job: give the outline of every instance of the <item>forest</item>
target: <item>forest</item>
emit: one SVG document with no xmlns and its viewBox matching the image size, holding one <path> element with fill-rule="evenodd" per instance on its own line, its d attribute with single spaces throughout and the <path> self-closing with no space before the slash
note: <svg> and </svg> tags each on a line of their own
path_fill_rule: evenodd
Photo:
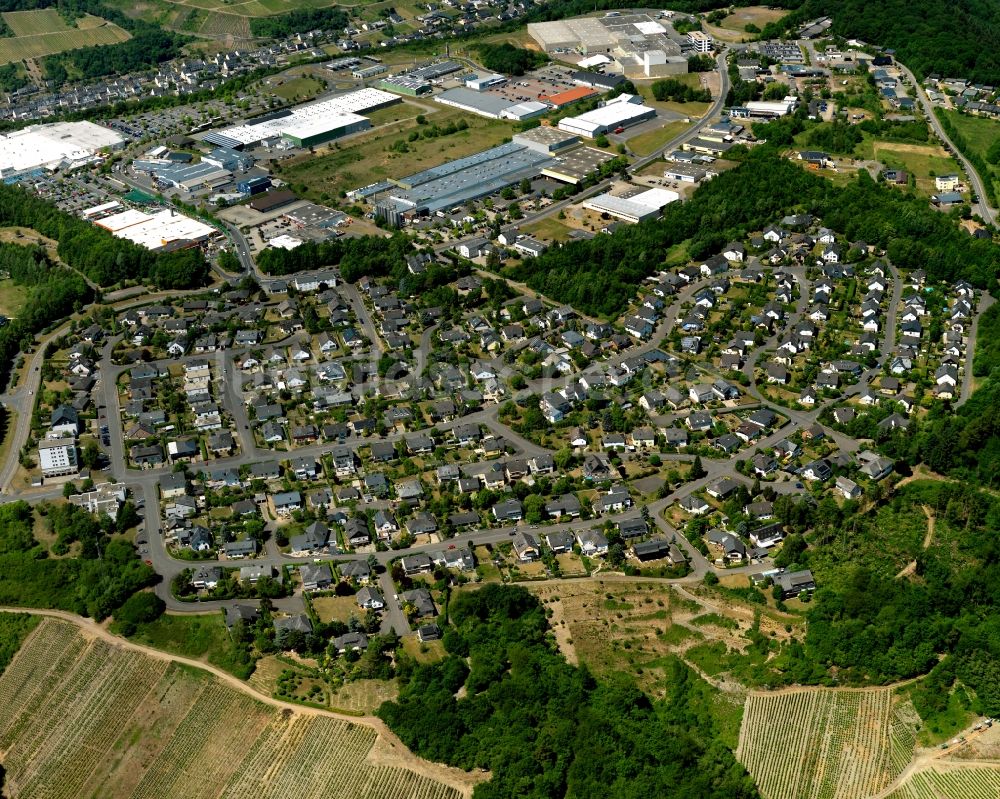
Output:
<svg viewBox="0 0 1000 799">
<path fill-rule="evenodd" d="M 696 89 L 676 79 L 666 78 L 654 82 L 651 87 L 654 98 L 658 101 L 673 101 L 682 103 L 691 102 L 711 102 L 711 93 L 707 88 Z"/>
<path fill-rule="evenodd" d="M 151 282 L 160 288 L 190 288 L 205 285 L 210 270 L 199 249 L 194 249 L 171 253 L 154 253 L 127 240 L 115 237 L 110 233 L 62 210 L 17 186 L 0 185 L 0 224 L 30 228 L 48 238 L 58 241 L 58 255 L 65 262 L 99 286 L 106 287 L 127 279 Z M 50 314 L 50 320 L 59 318 Z"/>
<path fill-rule="evenodd" d="M 140 560 L 132 543 L 124 538 L 110 536 L 134 518 L 123 518 L 121 525 L 105 516 L 99 518 L 73 505 L 45 505 L 33 510 L 25 501 L 18 501 L 0 506 L 0 605 L 62 609 L 101 620 L 109 616 L 135 592 L 154 583 L 155 571 Z M 74 556 L 60 559 L 50 558 L 50 551 L 33 536 L 34 512 L 44 515 L 58 541 L 68 548 L 73 547 Z"/>
<path fill-rule="evenodd" d="M 392 274 L 400 278 L 406 270 L 405 257 L 411 250 L 411 245 L 403 234 L 386 238 L 370 236 L 355 238 L 339 238 L 321 242 L 307 242 L 291 250 L 268 248 L 261 252 L 257 259 L 258 265 L 263 272 L 270 275 L 284 275 L 299 271 L 338 267 L 344 281 L 353 282 L 366 275 L 376 277 Z"/>
<path fill-rule="evenodd" d="M 644 799 L 669 796 L 678 799 L 749 799 L 758 795 L 751 779 L 714 732 L 707 686 L 676 659 L 668 665 L 669 698 L 655 703 L 626 679 L 597 680 L 584 668 L 569 665 L 553 644 L 543 606 L 524 588 L 493 584 L 452 597 L 444 640 L 448 656 L 441 662 L 420 665 L 408 660 L 400 670 L 402 685 L 399 700 L 383 704 L 377 713 L 403 741 L 419 755 L 465 769 L 489 769 L 492 779 L 475 787 L 475 799 L 574 797 L 578 799 Z M 464 685 L 465 695 L 459 700 L 454 696 Z"/>
<path fill-rule="evenodd" d="M 507 75 L 520 76 L 531 70 L 545 63 L 549 60 L 547 56 L 541 52 L 518 47 L 506 42 L 501 44 L 493 44 L 485 43 L 478 46 L 476 50 L 480 57 L 481 63 L 489 70 Z"/>
<path fill-rule="evenodd" d="M 37 247 L 29 247 L 12 244 L 0 244 L 0 272 L 6 272 L 15 283 L 30 288 L 18 315 L 0 329 L 0 382 L 4 381 L 18 353 L 28 349 L 35 334 L 43 330 L 55 321 L 63 318 L 93 300 L 93 291 L 79 275 L 64 268 L 55 266 L 49 262 L 43 250 Z"/>
<path fill-rule="evenodd" d="M 279 15 L 250 18 L 251 33 L 256 37 L 273 38 L 282 38 L 318 29 L 343 29 L 349 21 L 345 11 L 335 6 L 326 8 L 300 9 Z"/>
<path fill-rule="evenodd" d="M 995 248 L 990 241 L 973 239 L 948 217 L 930 208 L 925 199 L 879 185 L 863 172 L 848 186 L 839 188 L 780 157 L 772 146 L 754 148 L 739 166 L 700 186 L 688 201 L 667 206 L 661 219 L 619 229 L 614 233 L 550 248 L 542 255 L 509 268 L 507 274 L 559 302 L 566 302 L 589 314 L 614 317 L 624 309 L 641 280 L 662 267 L 665 251 L 686 241 L 688 255 L 695 261 L 717 253 L 727 241 L 739 239 L 794 210 L 812 213 L 853 241 L 864 241 L 887 250 L 892 261 L 901 268 L 924 268 L 933 279 L 953 282 L 961 277 L 980 287 L 996 287 Z M 783 140 L 776 126 L 768 144 L 779 145 Z"/>
</svg>

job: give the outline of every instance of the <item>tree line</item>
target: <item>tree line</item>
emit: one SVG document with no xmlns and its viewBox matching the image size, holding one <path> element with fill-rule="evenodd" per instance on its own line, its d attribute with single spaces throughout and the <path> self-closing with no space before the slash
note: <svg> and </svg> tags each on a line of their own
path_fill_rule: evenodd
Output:
<svg viewBox="0 0 1000 799">
<path fill-rule="evenodd" d="M 659 101 L 673 101 L 681 103 L 692 102 L 711 102 L 711 93 L 708 89 L 700 88 L 696 89 L 674 78 L 667 78 L 653 82 L 651 89 L 655 99 Z"/>
<path fill-rule="evenodd" d="M 666 665 L 669 699 L 655 702 L 625 679 L 598 680 L 584 668 L 569 665 L 554 647 L 544 609 L 537 598 L 520 587 L 491 585 L 451 597 L 444 645 L 448 655 L 443 661 L 422 665 L 405 658 L 398 669 L 402 685 L 398 700 L 383 704 L 377 713 L 409 747 L 422 756 L 468 770 L 479 768 L 491 771 L 491 779 L 475 787 L 475 799 L 563 797 L 637 799 L 654 796 L 741 799 L 759 796 L 753 782 L 715 733 L 709 688 L 676 659 Z"/>
<path fill-rule="evenodd" d="M 268 38 L 283 38 L 318 29 L 327 30 L 334 29 L 341 30 L 347 26 L 349 21 L 347 14 L 341 8 L 335 7 L 308 9 L 298 9 L 287 13 L 271 16 L 250 18 L 250 31 L 255 37 Z"/>
<path fill-rule="evenodd" d="M 17 186 L 0 185 L 0 224 L 26 227 L 58 242 L 58 255 L 66 263 L 103 288 L 127 280 L 148 281 L 161 288 L 189 288 L 205 285 L 210 269 L 199 249 L 155 253 L 66 212 Z"/>
<path fill-rule="evenodd" d="M 519 76 L 548 62 L 548 56 L 541 52 L 515 46 L 507 42 L 499 44 L 483 43 L 475 48 L 483 65 L 489 70 L 507 75 Z"/>
<path fill-rule="evenodd" d="M 285 275 L 300 271 L 338 267 L 343 281 L 353 282 L 364 276 L 377 277 L 392 274 L 399 278 L 406 269 L 405 256 L 412 251 L 412 246 L 404 235 L 398 234 L 390 237 L 369 236 L 354 238 L 341 237 L 321 242 L 307 242 L 291 250 L 268 248 L 258 255 L 257 262 L 260 269 L 268 275 Z"/>
</svg>

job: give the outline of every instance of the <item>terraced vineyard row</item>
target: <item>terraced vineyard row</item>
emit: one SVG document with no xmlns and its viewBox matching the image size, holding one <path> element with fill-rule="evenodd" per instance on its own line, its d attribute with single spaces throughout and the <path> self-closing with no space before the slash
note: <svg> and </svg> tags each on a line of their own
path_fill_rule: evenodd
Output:
<svg viewBox="0 0 1000 799">
<path fill-rule="evenodd" d="M 883 789 L 909 762 L 914 740 L 903 722 L 893 712 L 891 691 L 887 689 L 863 690 L 812 690 L 774 694 L 752 694 L 747 698 L 737 755 L 757 782 L 763 796 L 769 799 L 863 799 Z"/>
<path fill-rule="evenodd" d="M 942 768 L 935 766 L 911 775 L 888 799 L 996 799 L 1000 794 L 1000 768 L 976 767 L 960 767 Z"/>
<path fill-rule="evenodd" d="M 80 633 L 74 625 L 47 619 L 29 636 L 0 680 L 0 758 L 6 766 L 11 795 L 24 799 L 74 799 L 81 796 L 130 796 L 134 799 L 319 799 L 333 795 L 341 799 L 461 799 L 460 789 L 402 767 L 379 765 L 368 760 L 378 734 L 371 728 L 346 721 L 275 708 L 205 674 L 153 658 Z"/>
</svg>

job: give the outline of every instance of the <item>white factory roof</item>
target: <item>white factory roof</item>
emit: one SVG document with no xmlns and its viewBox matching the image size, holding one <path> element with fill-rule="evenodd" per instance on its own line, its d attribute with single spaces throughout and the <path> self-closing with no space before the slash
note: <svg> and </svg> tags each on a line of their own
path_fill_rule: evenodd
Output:
<svg viewBox="0 0 1000 799">
<path fill-rule="evenodd" d="M 98 226 L 106 229 L 114 233 L 131 226 L 145 222 L 150 217 L 146 213 L 137 209 L 130 209 L 109 216 L 96 222 Z"/>
<path fill-rule="evenodd" d="M 287 133 L 300 137 L 331 130 L 346 124 L 343 117 L 354 117 L 367 110 L 399 99 L 395 94 L 376 89 L 365 88 L 294 109 L 291 114 L 255 124 L 246 124 L 220 129 L 217 133 L 246 145 Z"/>
<path fill-rule="evenodd" d="M 87 209 L 82 212 L 82 217 L 89 218 L 114 209 L 120 207 L 120 202 L 113 200 Z"/>
<path fill-rule="evenodd" d="M 566 118 L 560 121 L 558 127 L 563 130 L 586 135 L 592 135 L 587 131 L 594 131 L 603 128 L 611 129 L 618 125 L 654 111 L 650 106 L 625 101 L 608 103 L 604 106 L 578 116 Z"/>
<path fill-rule="evenodd" d="M 90 122 L 83 121 L 35 125 L 4 135 L 0 135 L 0 176 L 16 174 L 39 168 L 55 169 L 62 165 L 72 165 L 86 162 L 102 149 L 119 145 L 124 141 L 123 137 L 109 129 Z"/>
<path fill-rule="evenodd" d="M 582 69 L 588 69 L 611 63 L 613 62 L 608 56 L 601 54 L 597 54 L 583 59 L 577 64 Z"/>
<path fill-rule="evenodd" d="M 97 224 L 111 231 L 117 237 L 127 239 L 148 249 L 157 249 L 173 241 L 200 241 L 206 239 L 216 231 L 213 227 L 197 220 L 183 215 L 171 209 L 163 209 L 151 215 L 135 209 L 129 210 L 100 220 Z"/>
<path fill-rule="evenodd" d="M 365 121 L 366 117 L 348 112 L 347 114 L 337 114 L 318 119 L 303 120 L 299 123 L 284 126 L 281 132 L 285 135 L 290 135 L 302 139 L 353 124 Z"/>
<path fill-rule="evenodd" d="M 664 206 L 679 199 L 680 195 L 674 191 L 658 188 L 654 188 L 627 198 L 616 197 L 610 194 L 602 194 L 586 202 L 585 207 L 623 217 L 641 220 L 655 214 Z"/>
<path fill-rule="evenodd" d="M 744 105 L 748 110 L 766 113 L 772 113 L 784 115 L 790 113 L 797 103 L 797 99 L 793 96 L 787 96 L 781 101 L 749 101 Z"/>
<path fill-rule="evenodd" d="M 636 28 L 643 34 L 647 36 L 660 34 L 664 34 L 667 32 L 665 27 L 659 23 L 654 21 L 634 22 Z"/>
<path fill-rule="evenodd" d="M 302 240 L 287 234 L 283 234 L 269 240 L 268 241 L 268 246 L 288 250 L 294 249 L 302 244 Z"/>
</svg>

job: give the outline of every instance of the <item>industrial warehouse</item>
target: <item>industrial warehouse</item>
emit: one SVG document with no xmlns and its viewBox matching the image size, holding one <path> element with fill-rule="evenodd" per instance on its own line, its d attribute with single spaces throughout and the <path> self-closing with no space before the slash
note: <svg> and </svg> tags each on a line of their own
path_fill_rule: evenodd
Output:
<svg viewBox="0 0 1000 799">
<path fill-rule="evenodd" d="M 566 132 L 590 138 L 616 131 L 621 132 L 623 129 L 656 117 L 656 110 L 643 104 L 641 98 L 636 95 L 622 94 L 594 110 L 575 117 L 563 118 L 558 125 L 559 129 Z"/>
<path fill-rule="evenodd" d="M 664 206 L 680 199 L 678 192 L 665 189 L 653 188 L 625 197 L 615 196 L 609 193 L 599 195 L 586 201 L 584 207 L 602 214 L 613 216 L 628 222 L 635 223 L 659 217 Z"/>
<path fill-rule="evenodd" d="M 83 216 L 119 238 L 127 239 L 149 250 L 177 249 L 204 243 L 219 233 L 214 227 L 184 215 L 173 209 L 162 209 L 151 214 L 137 209 L 117 210 L 122 207 L 116 201 L 84 211 Z"/>
<path fill-rule="evenodd" d="M 123 137 L 108 128 L 89 122 L 84 121 L 35 125 L 7 134 L 0 135 L 0 179 L 9 182 L 33 173 L 61 169 L 72 169 L 92 163 L 101 151 L 117 149 L 124 143 Z"/>
<path fill-rule="evenodd" d="M 546 53 L 573 51 L 584 55 L 606 57 L 606 61 L 593 64 L 604 66 L 609 71 L 621 74 L 629 78 L 651 78 L 688 72 L 687 55 L 699 52 L 710 52 L 712 45 L 711 38 L 697 30 L 698 37 L 680 35 L 663 19 L 654 19 L 647 14 L 622 14 L 613 12 L 604 16 L 532 23 L 527 25 L 528 33 Z"/>
<path fill-rule="evenodd" d="M 281 139 L 296 147 L 309 147 L 371 128 L 370 120 L 361 115 L 401 102 L 400 97 L 380 89 L 366 88 L 290 110 L 283 110 L 247 121 L 243 124 L 209 132 L 204 137 L 205 142 L 235 149 L 239 149 Z"/>
</svg>

